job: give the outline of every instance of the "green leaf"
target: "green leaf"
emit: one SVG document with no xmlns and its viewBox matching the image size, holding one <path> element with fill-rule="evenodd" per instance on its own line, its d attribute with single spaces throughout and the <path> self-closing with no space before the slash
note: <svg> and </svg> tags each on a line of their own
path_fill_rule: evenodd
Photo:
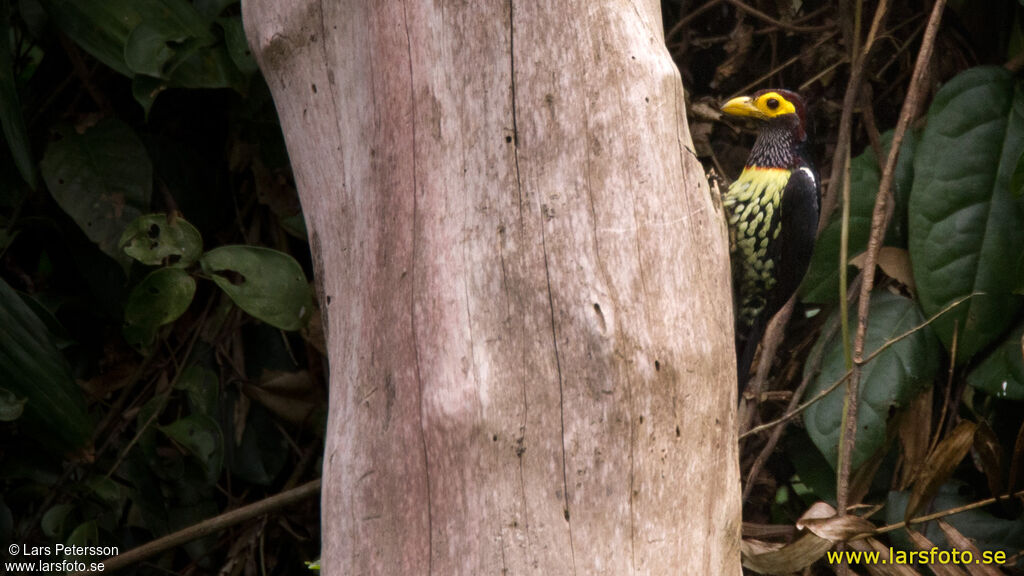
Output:
<svg viewBox="0 0 1024 576">
<path fill-rule="evenodd" d="M 20 418 L 24 411 L 24 407 L 27 401 L 27 398 L 20 398 L 11 391 L 5 388 L 0 388 L 0 422 L 11 422 Z"/>
<path fill-rule="evenodd" d="M 130 33 L 125 44 L 125 62 L 134 72 L 160 78 L 170 78 L 178 65 L 201 49 L 215 44 L 218 40 L 211 32 L 209 23 L 198 14 L 190 4 L 181 0 L 149 0 L 153 3 L 141 3 L 143 19 Z"/>
<path fill-rule="evenodd" d="M 98 528 L 96 520 L 89 520 L 77 526 L 68 537 L 66 543 L 67 547 L 83 546 L 81 547 L 92 546 L 100 545 Z M 69 554 L 65 554 L 65 558 L 80 561 L 80 556 Z"/>
<path fill-rule="evenodd" d="M 50 538 L 59 538 L 64 532 L 64 523 L 69 513 L 73 511 L 75 507 L 73 504 L 59 504 L 52 507 L 45 512 L 40 523 L 44 535 Z"/>
<path fill-rule="evenodd" d="M 239 16 L 228 18 L 219 18 L 218 22 L 224 30 L 225 40 L 228 53 L 236 66 L 243 74 L 250 75 L 258 73 L 258 66 L 250 50 L 244 31 L 242 22 Z"/>
<path fill-rule="evenodd" d="M 142 22 L 132 30 L 127 39 L 125 49 L 125 61 L 129 68 L 135 73 L 159 78 L 164 76 L 167 64 L 175 57 L 175 50 L 171 47 L 173 42 L 180 42 L 183 38 L 175 36 L 170 38 L 166 32 L 146 22 Z"/>
<path fill-rule="evenodd" d="M 179 268 L 161 268 L 150 273 L 134 288 L 128 298 L 125 308 L 123 334 L 127 342 L 136 349 L 145 352 L 155 339 L 156 331 L 159 327 L 172 322 L 182 315 L 191 303 L 196 289 L 195 280 L 186 272 Z"/>
<path fill-rule="evenodd" d="M 1024 400 L 1024 357 L 1022 357 L 1022 338 L 1024 338 L 1024 321 L 1014 328 L 999 345 L 966 376 L 968 384 L 993 396 L 1015 400 Z"/>
<path fill-rule="evenodd" d="M 936 94 L 915 160 L 915 178 L 909 205 L 909 249 L 921 305 L 926 314 L 934 315 L 956 300 L 977 292 L 984 292 L 939 318 L 932 326 L 948 350 L 958 330 L 957 364 L 962 364 L 1005 332 L 1022 302 L 1014 293 L 1016 270 L 1012 265 L 1024 244 L 1024 200 L 1014 197 L 1008 185 L 1024 146 L 1024 95 L 1013 75 L 1001 68 L 973 68 L 955 77 Z"/>
<path fill-rule="evenodd" d="M 166 426 L 159 426 L 159 430 L 171 439 L 182 446 L 200 462 L 207 474 L 208 481 L 213 482 L 218 478 L 223 465 L 224 451 L 222 434 L 217 422 L 208 416 L 201 414 L 193 414 L 176 421 Z"/>
<path fill-rule="evenodd" d="M 849 260 L 866 250 L 874 205 L 879 187 L 881 172 L 874 150 L 869 147 L 858 156 L 851 160 L 850 175 L 851 180 L 848 255 Z M 817 240 L 808 271 L 801 287 L 802 299 L 807 302 L 818 303 L 837 303 L 839 296 L 839 258 L 841 243 L 842 210 L 838 209 L 833 212 L 831 220 Z M 894 175 L 893 188 L 895 208 L 886 239 L 885 245 L 904 246 L 906 231 L 906 210 L 909 193 L 913 180 L 913 160 L 918 138 L 915 132 L 908 132 L 903 141 Z M 882 135 L 883 152 L 887 155 L 891 146 L 893 133 L 889 131 Z"/>
<path fill-rule="evenodd" d="M 231 88 L 240 93 L 245 93 L 247 86 L 247 79 L 237 67 L 229 54 L 226 46 L 219 44 L 194 53 L 176 65 L 170 77 L 170 84 L 175 87 L 190 88 Z"/>
<path fill-rule="evenodd" d="M 856 468 L 883 446 L 886 437 L 887 420 L 891 410 L 905 405 L 934 379 L 939 364 L 937 343 L 930 329 L 926 327 L 888 346 L 862 368 L 859 392 L 858 431 L 852 464 Z M 870 356 L 884 345 L 925 322 L 925 318 L 912 300 L 886 292 L 874 292 L 868 312 L 869 321 L 865 342 L 865 357 Z M 805 414 L 805 425 L 811 439 L 832 466 L 836 466 L 845 386 L 840 386 L 827 396 L 809 407 Z M 846 371 L 841 335 L 837 332 L 827 343 L 819 339 L 816 348 L 825 346 L 820 374 L 815 377 L 804 396 L 805 400 L 813 398 L 845 375 Z M 838 322 L 838 310 L 829 319 L 829 326 Z M 856 328 L 855 322 L 850 322 L 851 342 Z M 854 310 L 850 318 L 857 318 Z"/>
<path fill-rule="evenodd" d="M 176 381 L 175 388 L 185 390 L 188 395 L 192 412 L 206 415 L 212 417 L 217 417 L 219 412 L 219 406 L 220 386 L 217 374 L 202 366 L 194 364 L 185 369 Z"/>
<path fill-rule="evenodd" d="M 126 76 L 131 76 L 132 72 L 124 60 L 124 47 L 130 33 L 142 20 L 142 16 L 135 7 L 137 0 L 39 0 L 56 26 L 75 42 L 79 46 L 105 65 Z"/>
<path fill-rule="evenodd" d="M 92 427 L 81 391 L 73 379 L 69 365 L 54 345 L 52 336 L 43 323 L 6 282 L 0 279 L 0 380 L 6 389 L 26 400 L 25 412 L 19 422 L 30 435 L 46 445 L 65 451 L 81 447 L 88 442 L 92 432 Z"/>
<path fill-rule="evenodd" d="M 108 503 L 117 503 L 123 499 L 125 490 L 123 485 L 110 478 L 98 475 L 94 475 L 84 482 L 93 495 Z"/>
<path fill-rule="evenodd" d="M 800 434 L 787 434 L 785 440 L 784 453 L 788 458 L 797 474 L 799 479 L 814 495 L 813 501 L 820 500 L 835 502 L 836 498 L 836 478 L 834 465 L 829 463 L 807 436 Z"/>
<path fill-rule="evenodd" d="M 36 188 L 38 184 L 27 131 L 21 109 L 14 73 L 10 39 L 10 10 L 8 0 L 0 0 L 0 121 L 2 125 L 4 138 L 22 177 L 32 188 Z"/>
<path fill-rule="evenodd" d="M 127 255 L 146 265 L 168 265 L 185 268 L 200 258 L 202 251 L 202 239 L 198 230 L 183 218 L 170 218 L 164 214 L 147 214 L 138 218 L 126 228 L 119 241 L 119 245 Z"/>
<path fill-rule="evenodd" d="M 301 266 L 289 255 L 267 248 L 247 246 L 224 246 L 205 253 L 200 260 L 202 267 L 236 304 L 247 313 L 271 325 L 284 330 L 299 330 L 306 324 L 313 310 L 311 292 Z"/>
<path fill-rule="evenodd" d="M 1018 197 L 1024 195 L 1024 150 L 1018 158 L 1010 181 L 1010 189 L 1013 194 Z"/>
<path fill-rule="evenodd" d="M 66 127 L 60 131 L 61 138 L 48 146 L 41 164 L 44 179 L 53 197 L 61 207 L 104 252 L 125 266 L 130 261 L 119 247 L 120 236 L 127 226 L 149 208 L 152 186 L 152 166 L 142 143 L 128 125 L 116 120 L 105 120 L 80 134 Z"/>
<path fill-rule="evenodd" d="M 246 89 L 245 77 L 234 64 L 225 45 L 212 30 L 212 23 L 187 0 L 40 0 L 56 25 L 81 47 L 103 63 L 129 78 L 140 75 L 158 78 L 168 86 L 216 88 L 230 87 L 240 92 Z M 165 84 L 148 81 L 133 86 L 133 94 L 147 112 Z"/>
<path fill-rule="evenodd" d="M 168 88 L 167 82 L 158 78 L 154 78 L 140 74 L 135 76 L 132 80 L 132 94 L 136 101 L 143 107 L 144 113 L 147 119 L 154 103 L 158 95 Z"/>
</svg>

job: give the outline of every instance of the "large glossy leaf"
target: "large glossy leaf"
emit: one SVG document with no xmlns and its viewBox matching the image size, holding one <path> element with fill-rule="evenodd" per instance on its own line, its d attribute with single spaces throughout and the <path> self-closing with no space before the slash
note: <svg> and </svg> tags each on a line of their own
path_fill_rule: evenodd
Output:
<svg viewBox="0 0 1024 576">
<path fill-rule="evenodd" d="M 147 275 L 133 290 L 129 296 L 125 307 L 123 333 L 127 342 L 136 349 L 144 352 L 148 350 L 154 339 L 158 328 L 177 319 L 191 304 L 196 288 L 194 279 L 186 272 L 179 268 L 161 268 Z"/>
<path fill-rule="evenodd" d="M 148 214 L 140 217 L 127 227 L 119 240 L 119 244 L 127 255 L 147 265 L 169 265 L 177 267 L 187 267 L 198 259 L 202 251 L 202 239 L 198 230 L 183 218 L 173 218 L 163 214 Z"/>
<path fill-rule="evenodd" d="M 80 524 L 71 532 L 66 541 L 67 547 L 91 547 L 101 545 L 98 526 L 96 520 L 89 520 Z M 64 559 L 75 561 L 80 561 L 78 557 L 65 552 Z"/>
<path fill-rule="evenodd" d="M 983 292 L 940 318 L 933 326 L 944 344 L 950 348 L 955 330 L 959 332 L 957 355 L 960 362 L 966 361 L 1005 332 L 1022 302 L 1013 292 L 1017 275 L 1015 263 L 1024 244 L 1024 199 L 1013 196 L 1008 184 L 1024 145 L 1024 94 L 1012 74 L 1001 68 L 974 68 L 959 75 L 942 88 L 935 97 L 915 159 L 915 179 L 910 198 L 908 244 L 921 305 L 927 315 L 935 314 L 956 300 L 973 293 Z"/>
<path fill-rule="evenodd" d="M 8 0 L 0 0 L 0 122 L 7 145 L 10 150 L 16 166 L 24 179 L 34 188 L 38 185 L 25 123 L 22 114 L 14 74 L 13 60 L 10 52 L 9 31 L 10 10 Z"/>
<path fill-rule="evenodd" d="M 57 504 L 45 512 L 40 522 L 40 526 L 44 534 L 50 538 L 59 538 L 64 534 L 65 530 L 64 524 L 69 514 L 75 510 L 74 504 Z"/>
<path fill-rule="evenodd" d="M 874 150 L 870 147 L 850 162 L 851 196 L 849 227 L 848 258 L 852 259 L 866 249 L 869 236 L 873 209 L 878 191 L 881 173 Z M 801 287 L 803 301 L 818 303 L 836 303 L 839 298 L 839 263 L 842 217 L 842 211 L 838 208 L 833 214 L 830 222 L 818 238 L 808 271 Z M 886 240 L 886 245 L 903 246 L 905 237 L 907 200 L 913 180 L 913 158 L 918 136 L 913 132 L 908 132 L 903 141 L 893 183 L 893 196 L 895 200 L 895 208 Z M 891 130 L 882 135 L 884 153 L 888 155 L 893 135 Z"/>
<path fill-rule="evenodd" d="M 863 367 L 861 374 L 856 446 L 853 455 L 853 466 L 859 466 L 885 443 L 887 420 L 891 410 L 903 406 L 932 381 L 938 369 L 938 345 L 930 329 L 926 327 L 905 338 L 896 341 Z M 914 301 L 886 292 L 877 292 L 872 295 L 865 345 L 866 358 L 886 344 L 923 323 L 925 319 Z M 823 399 L 808 408 L 805 415 L 806 428 L 812 440 L 832 466 L 836 466 L 837 450 L 841 427 L 844 386 L 840 386 Z M 815 348 L 825 346 L 820 374 L 814 379 L 805 395 L 805 399 L 813 398 L 846 374 L 841 335 L 837 333 L 827 342 L 819 341 Z M 850 342 L 854 337 L 856 327 L 854 321 L 850 327 Z M 838 311 L 828 321 L 833 325 L 838 322 Z M 850 314 L 851 319 L 856 318 L 855 311 Z"/>
<path fill-rule="evenodd" d="M 225 41 L 228 52 L 234 63 L 241 72 L 245 74 L 255 74 L 258 70 L 258 66 L 249 48 L 248 42 L 245 35 L 242 23 L 241 18 L 219 18 L 218 22 L 224 30 Z"/>
<path fill-rule="evenodd" d="M 149 207 L 152 188 L 152 166 L 141 141 L 127 125 L 117 120 L 106 120 L 80 133 L 66 126 L 60 132 L 60 139 L 49 144 L 41 164 L 43 176 L 52 195 L 59 205 L 104 252 L 125 265 L 130 261 L 118 245 L 123 231 Z"/>
<path fill-rule="evenodd" d="M 179 87 L 232 88 L 243 92 L 245 88 L 245 76 L 232 61 L 228 48 L 212 28 L 213 22 L 186 0 L 40 0 L 56 25 L 80 46 L 103 63 L 124 75 L 142 81 L 133 86 L 133 93 L 147 111 L 158 93 L 168 86 Z"/>
<path fill-rule="evenodd" d="M 1022 358 L 1022 338 L 1024 338 L 1024 323 L 1020 323 L 1016 328 L 1009 333 L 997 347 L 968 374 L 967 379 L 968 384 L 991 395 L 1016 400 L 1024 400 L 1024 358 Z"/>
<path fill-rule="evenodd" d="M 127 76 L 133 75 L 124 58 L 124 47 L 130 33 L 142 20 L 142 16 L 136 8 L 137 0 L 39 0 L 55 25 L 79 46 L 105 65 Z"/>
<path fill-rule="evenodd" d="M 302 268 L 291 256 L 271 249 L 249 246 L 224 246 L 205 253 L 200 260 L 202 267 L 239 307 L 247 313 L 276 327 L 286 330 L 299 330 L 306 324 L 312 312 L 312 296 Z"/>
<path fill-rule="evenodd" d="M 0 379 L 6 389 L 21 399 L 26 399 L 25 410 L 19 421 L 38 441 L 62 450 L 69 450 L 81 447 L 88 442 L 92 427 L 81 392 L 74 380 L 69 365 L 57 349 L 47 328 L 8 284 L 0 278 Z"/>
<path fill-rule="evenodd" d="M 178 420 L 166 426 L 159 426 L 160 431 L 189 451 L 202 465 L 206 473 L 208 481 L 212 483 L 218 478 L 223 465 L 224 454 L 223 437 L 218 423 L 208 416 L 200 414 L 194 414 Z"/>
<path fill-rule="evenodd" d="M 199 50 L 217 42 L 217 38 L 212 34 L 209 24 L 187 3 L 181 0 L 150 0 L 153 4 L 147 2 L 134 4 L 137 8 L 141 8 L 143 20 L 129 34 L 124 49 L 126 62 L 133 72 L 169 79 L 177 64 L 189 58 Z"/>
<path fill-rule="evenodd" d="M 174 387 L 186 391 L 190 402 L 191 412 L 216 417 L 219 412 L 220 383 L 217 374 L 211 370 L 200 365 L 194 364 L 183 370 Z"/>
</svg>

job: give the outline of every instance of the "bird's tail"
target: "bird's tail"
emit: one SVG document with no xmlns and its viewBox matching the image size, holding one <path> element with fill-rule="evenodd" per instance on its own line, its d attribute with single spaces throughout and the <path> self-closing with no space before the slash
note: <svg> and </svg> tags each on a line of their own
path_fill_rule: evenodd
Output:
<svg viewBox="0 0 1024 576">
<path fill-rule="evenodd" d="M 759 344 L 764 332 L 765 328 L 763 317 L 759 316 L 751 327 L 744 334 L 742 330 L 737 330 L 736 343 L 738 386 L 739 395 L 742 396 L 750 377 L 750 370 Z"/>
</svg>

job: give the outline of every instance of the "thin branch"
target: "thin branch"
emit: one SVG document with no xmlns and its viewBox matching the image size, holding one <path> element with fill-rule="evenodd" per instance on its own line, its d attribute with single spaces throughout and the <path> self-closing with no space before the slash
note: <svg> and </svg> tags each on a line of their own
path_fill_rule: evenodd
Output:
<svg viewBox="0 0 1024 576">
<path fill-rule="evenodd" d="M 860 52 L 854 54 L 850 76 L 844 96 L 842 112 L 840 119 L 839 130 L 830 173 L 828 190 L 824 193 L 818 232 L 824 229 L 837 203 L 837 199 L 833 189 L 836 183 L 840 183 L 843 169 L 842 160 L 846 154 L 846 149 L 850 146 L 852 127 L 852 117 L 864 73 L 865 63 L 877 36 L 877 30 L 887 10 L 888 0 L 881 0 L 877 6 L 868 38 Z"/>
<path fill-rule="evenodd" d="M 780 440 L 786 428 L 785 426 L 776 426 L 752 464 L 747 474 L 747 481 L 743 488 L 742 500 L 746 502 L 754 485 L 754 481 Z M 819 369 L 824 355 L 824 346 L 821 346 L 811 354 L 807 361 L 811 368 L 802 379 L 800 384 L 791 396 L 787 409 L 787 413 L 800 413 L 795 411 L 806 389 Z M 833 334 L 837 327 L 834 324 L 824 337 L 827 341 Z M 760 364 L 755 379 L 763 379 Z M 787 305 L 791 310 L 793 299 Z"/>
<path fill-rule="evenodd" d="M 770 321 L 761 342 L 760 358 L 754 376 L 748 384 L 744 396 L 759 397 L 768 375 L 774 358 L 784 337 L 785 327 L 792 313 L 795 302 L 795 297 L 791 297 L 783 307 Z M 744 402 L 740 417 L 741 429 L 749 428 L 756 413 L 756 402 Z"/>
<path fill-rule="evenodd" d="M 991 505 L 1001 500 L 1024 497 L 1024 489 L 1014 493 L 990 498 L 962 506 L 937 512 L 879 528 L 873 534 L 878 535 L 894 531 L 912 525 L 928 522 L 957 514 Z"/>
<path fill-rule="evenodd" d="M 676 34 L 697 17 L 722 2 L 722 0 L 710 0 L 700 7 L 694 10 L 678 21 L 666 35 L 666 45 L 674 38 Z"/>
<path fill-rule="evenodd" d="M 203 521 L 103 561 L 105 572 L 112 572 L 135 564 L 155 555 L 194 540 L 220 531 L 250 519 L 286 508 L 296 503 L 313 497 L 319 494 L 322 480 L 318 479 L 292 489 Z M 92 573 L 80 572 L 71 576 L 86 576 Z"/>
<path fill-rule="evenodd" d="M 924 81 L 946 0 L 936 0 L 918 54 L 907 95 L 897 124 L 886 164 L 883 171 L 873 212 L 871 230 L 863 269 L 864 279 L 861 289 L 858 311 L 858 326 L 854 346 L 854 366 L 849 385 L 848 396 L 851 401 L 851 419 L 844 425 L 848 436 L 841 448 L 842 452 L 837 489 L 838 512 L 844 514 L 848 497 L 850 469 L 850 459 L 855 442 L 856 428 L 856 409 L 859 399 L 857 391 L 862 366 L 865 362 L 864 353 L 870 297 L 873 288 L 878 255 L 885 230 L 892 215 L 889 199 L 891 195 L 896 163 L 904 136 L 912 120 L 917 114 L 924 92 Z"/>
<path fill-rule="evenodd" d="M 774 25 L 781 29 L 793 32 L 799 32 L 803 33 L 824 31 L 832 27 L 832 25 L 812 26 L 804 26 L 787 23 L 779 20 L 763 12 L 744 3 L 740 0 L 725 0 L 730 4 L 739 9 L 746 12 L 759 19 Z"/>
<path fill-rule="evenodd" d="M 799 54 L 788 59 L 757 79 L 745 86 L 735 93 L 736 96 L 747 94 L 748 91 L 766 81 L 780 72 L 798 61 L 802 57 Z M 836 30 L 822 36 L 809 50 L 813 52 L 817 48 L 833 38 L 837 34 Z M 840 65 L 845 61 L 840 61 L 830 66 L 816 77 L 823 75 L 836 66 Z"/>
<path fill-rule="evenodd" d="M 797 416 L 807 408 L 823 398 L 836 389 L 852 375 L 852 368 L 827 388 L 811 399 L 805 402 L 776 420 L 754 427 L 740 435 L 740 440 L 784 423 Z M 965 302 L 972 297 L 986 294 L 979 291 L 959 298 L 931 316 L 926 321 L 887 341 L 863 360 L 863 364 L 867 364 L 890 347 L 930 325 L 939 318 Z M 794 397 L 799 398 L 795 393 Z"/>
</svg>

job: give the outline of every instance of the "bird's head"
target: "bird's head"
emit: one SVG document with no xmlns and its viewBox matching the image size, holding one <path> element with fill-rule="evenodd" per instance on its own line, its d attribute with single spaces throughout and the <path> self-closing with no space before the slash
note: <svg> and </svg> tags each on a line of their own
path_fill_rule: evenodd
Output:
<svg viewBox="0 0 1024 576">
<path fill-rule="evenodd" d="M 742 96 L 731 99 L 724 104 L 721 109 L 727 115 L 754 119 L 768 123 L 769 127 L 786 128 L 792 131 L 797 142 L 802 142 L 807 138 L 805 108 L 802 98 L 794 92 L 782 89 L 765 89 L 748 96 Z"/>
</svg>

